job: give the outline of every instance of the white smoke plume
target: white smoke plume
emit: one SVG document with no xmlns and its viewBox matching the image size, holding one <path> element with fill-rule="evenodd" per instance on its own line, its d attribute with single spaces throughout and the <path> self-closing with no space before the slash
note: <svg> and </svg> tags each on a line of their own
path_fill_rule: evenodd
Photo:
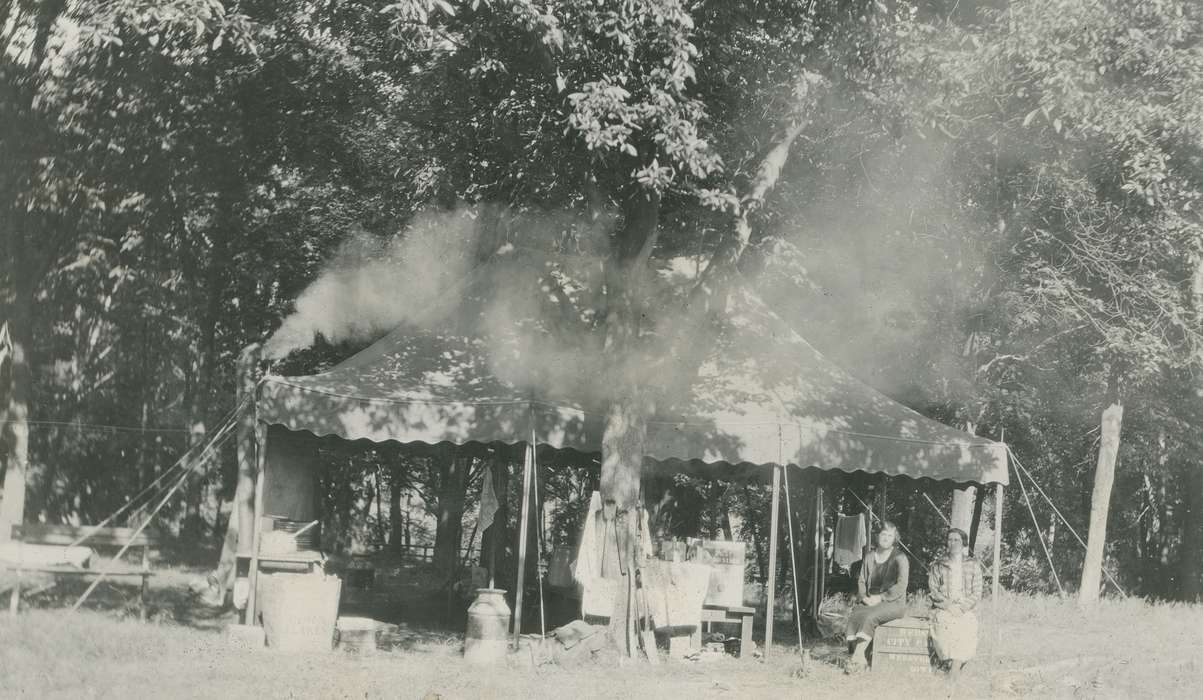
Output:
<svg viewBox="0 0 1203 700">
<path fill-rule="evenodd" d="M 281 358 L 293 351 L 310 346 L 319 334 L 331 342 L 370 337 L 389 330 L 403 322 L 426 324 L 436 321 L 438 316 L 455 308 L 444 301 L 466 280 L 471 269 L 478 227 L 478 218 L 473 211 L 464 210 L 451 213 L 431 213 L 419 215 L 407 230 L 391 240 L 381 240 L 362 232 L 352 234 L 315 281 L 298 296 L 295 310 L 265 344 L 265 355 L 272 359 Z"/>
</svg>

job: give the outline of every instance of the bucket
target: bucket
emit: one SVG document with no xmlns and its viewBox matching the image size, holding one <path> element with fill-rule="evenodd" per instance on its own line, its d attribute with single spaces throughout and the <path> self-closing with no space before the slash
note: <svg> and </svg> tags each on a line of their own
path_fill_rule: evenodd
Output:
<svg viewBox="0 0 1203 700">
<path fill-rule="evenodd" d="M 268 646 L 274 649 L 289 651 L 330 651 L 332 647 L 342 581 L 338 577 L 309 574 L 273 574 L 260 577 L 263 626 Z"/>
<path fill-rule="evenodd" d="M 464 648 L 464 659 L 470 663 L 481 665 L 491 665 L 503 660 L 507 652 L 508 643 L 507 639 L 511 615 L 510 609 L 504 598 L 505 591 L 501 589 L 481 588 L 476 590 L 476 597 L 468 609 Z"/>
<path fill-rule="evenodd" d="M 378 641 L 380 626 L 375 619 L 361 617 L 339 617 L 336 625 L 339 650 L 366 655 L 375 654 L 378 649 Z"/>
</svg>

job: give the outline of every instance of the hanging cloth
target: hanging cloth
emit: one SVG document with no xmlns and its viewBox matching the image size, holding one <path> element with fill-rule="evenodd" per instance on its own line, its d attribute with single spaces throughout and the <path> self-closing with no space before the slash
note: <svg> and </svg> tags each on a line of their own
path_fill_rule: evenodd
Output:
<svg viewBox="0 0 1203 700">
<path fill-rule="evenodd" d="M 576 560 L 572 567 L 573 579 L 581 586 L 582 613 L 586 615 L 602 617 L 609 617 L 613 611 L 618 589 L 620 562 L 620 555 L 614 521 L 608 521 L 604 518 L 602 500 L 599 492 L 593 492 L 585 517 L 578 545 Z M 644 510 L 639 513 L 639 537 L 645 563 L 653 553 L 648 513 Z"/>
<path fill-rule="evenodd" d="M 864 550 L 867 545 L 868 541 L 864 523 L 864 518 L 860 515 L 840 515 L 837 520 L 833 538 L 834 542 L 834 559 L 837 565 L 845 569 L 862 559 Z"/>
<path fill-rule="evenodd" d="M 484 470 L 479 509 L 478 528 L 482 533 L 489 528 L 493 522 L 496 513 L 499 509 L 499 501 L 497 497 L 493 481 L 492 468 Z"/>
<path fill-rule="evenodd" d="M 602 524 L 600 517 L 602 507 L 601 494 L 595 491 L 592 495 L 585 516 L 579 541 L 577 554 L 573 569 L 573 576 L 578 583 L 582 584 L 601 575 L 601 567 L 598 547 Z"/>
</svg>

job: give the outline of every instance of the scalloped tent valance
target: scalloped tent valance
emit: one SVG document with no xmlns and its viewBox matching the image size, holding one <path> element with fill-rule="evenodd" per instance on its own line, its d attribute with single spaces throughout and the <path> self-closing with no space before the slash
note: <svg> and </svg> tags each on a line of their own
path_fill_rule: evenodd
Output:
<svg viewBox="0 0 1203 700">
<path fill-rule="evenodd" d="M 690 473 L 719 478 L 744 478 L 775 464 L 975 483 L 1009 483 L 1005 445 L 967 434 L 919 414 L 858 381 L 823 356 L 756 299 L 747 293 L 735 297 L 730 315 L 694 380 L 678 387 L 659 387 L 658 409 L 648 422 L 646 446 L 647 470 L 656 473 Z M 600 452 L 604 409 L 554 379 L 580 373 L 580 368 L 557 363 L 517 337 L 481 336 L 403 326 L 325 373 L 299 377 L 268 376 L 261 384 L 257 407 L 259 420 L 269 425 L 356 440 L 438 443 L 522 443 L 534 438 L 539 444 L 588 453 Z"/>
</svg>

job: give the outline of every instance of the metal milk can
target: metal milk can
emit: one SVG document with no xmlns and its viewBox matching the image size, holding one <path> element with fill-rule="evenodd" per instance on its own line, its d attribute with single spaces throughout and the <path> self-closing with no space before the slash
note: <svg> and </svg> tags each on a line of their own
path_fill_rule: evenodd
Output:
<svg viewBox="0 0 1203 700">
<path fill-rule="evenodd" d="M 474 600 L 467 610 L 467 622 L 464 645 L 464 659 L 470 663 L 482 665 L 491 665 L 504 659 L 508 648 L 508 633 L 511 617 L 511 611 L 504 597 L 505 590 L 492 588 L 479 588 Z"/>
</svg>

